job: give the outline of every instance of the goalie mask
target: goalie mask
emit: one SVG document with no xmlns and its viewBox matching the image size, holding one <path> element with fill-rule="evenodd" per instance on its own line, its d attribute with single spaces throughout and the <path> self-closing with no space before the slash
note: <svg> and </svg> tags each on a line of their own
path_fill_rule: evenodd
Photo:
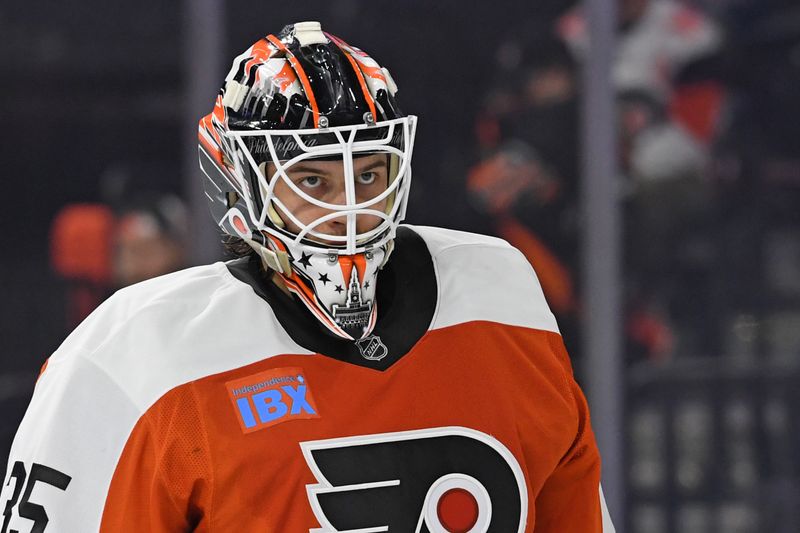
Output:
<svg viewBox="0 0 800 533">
<path fill-rule="evenodd" d="M 388 71 L 360 50 L 321 30 L 318 22 L 305 22 L 287 26 L 278 36 L 268 35 L 235 59 L 211 113 L 199 121 L 199 155 L 206 193 L 211 203 L 212 214 L 223 231 L 247 242 L 322 324 L 339 337 L 357 340 L 371 333 L 377 317 L 376 292 L 378 272 L 388 260 L 396 230 L 405 213 L 411 177 L 410 161 L 417 117 L 403 115 L 395 101 L 397 88 Z"/>
</svg>

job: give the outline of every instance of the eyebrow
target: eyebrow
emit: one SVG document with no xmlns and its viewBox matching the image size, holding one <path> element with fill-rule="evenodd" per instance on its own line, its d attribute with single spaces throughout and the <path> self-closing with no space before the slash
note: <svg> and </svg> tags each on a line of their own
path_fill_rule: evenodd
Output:
<svg viewBox="0 0 800 533">
<path fill-rule="evenodd" d="M 285 169 L 287 173 L 299 172 L 300 173 L 308 173 L 324 175 L 328 175 L 330 173 L 320 168 L 299 164 L 297 165 L 293 165 Z"/>
<path fill-rule="evenodd" d="M 293 165 L 286 170 L 287 173 L 297 172 L 300 173 L 310 173 L 328 176 L 330 172 L 317 167 L 300 163 L 301 164 Z M 381 159 L 377 159 L 363 168 L 357 169 L 360 174 L 378 167 L 387 167 L 387 161 L 382 157 Z M 356 169 L 356 165 L 354 165 L 354 174 Z"/>
<path fill-rule="evenodd" d="M 380 158 L 367 165 L 363 168 L 359 169 L 360 172 L 365 172 L 373 169 L 379 167 L 389 167 L 385 158 Z M 355 172 L 356 165 L 354 165 L 354 174 Z"/>
</svg>

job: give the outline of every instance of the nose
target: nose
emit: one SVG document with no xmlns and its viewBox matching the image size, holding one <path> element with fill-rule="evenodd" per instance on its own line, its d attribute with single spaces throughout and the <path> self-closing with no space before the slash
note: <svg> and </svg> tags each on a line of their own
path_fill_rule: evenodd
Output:
<svg viewBox="0 0 800 533">
<path fill-rule="evenodd" d="M 329 203 L 336 205 L 345 205 L 347 202 L 346 194 L 346 190 L 343 179 L 341 182 L 337 182 L 334 189 L 333 189 Z"/>
<path fill-rule="evenodd" d="M 347 217 L 344 215 L 330 219 L 322 224 L 319 228 L 321 232 L 331 235 L 339 236 L 343 236 L 347 234 Z M 330 204 L 337 205 L 346 205 L 347 201 L 346 194 L 346 190 L 343 181 L 336 183 L 336 187 L 332 189 L 326 201 Z M 327 215 L 332 211 L 326 211 Z"/>
<path fill-rule="evenodd" d="M 324 226 L 323 231 L 331 235 L 341 236 L 346 235 L 346 217 L 342 216 L 333 218 L 325 223 Z M 347 202 L 344 180 L 337 180 L 335 185 L 329 197 L 328 203 L 335 205 L 345 205 Z"/>
</svg>

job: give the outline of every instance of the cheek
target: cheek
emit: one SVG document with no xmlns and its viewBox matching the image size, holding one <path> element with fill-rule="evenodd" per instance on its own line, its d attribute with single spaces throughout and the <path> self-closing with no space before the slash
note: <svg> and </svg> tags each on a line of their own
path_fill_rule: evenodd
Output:
<svg viewBox="0 0 800 533">
<path fill-rule="evenodd" d="M 369 207 L 382 212 L 385 212 L 388 204 L 389 204 L 389 197 L 392 194 L 397 194 L 394 192 Z M 372 197 L 376 197 L 386 193 L 387 188 L 384 184 L 386 183 L 387 178 L 383 176 L 383 184 L 379 185 L 375 189 L 372 193 Z"/>
<path fill-rule="evenodd" d="M 370 207 L 378 211 L 385 212 L 388 203 L 387 199 L 384 199 L 379 202 L 376 203 Z"/>
<path fill-rule="evenodd" d="M 329 211 L 314 205 L 306 203 L 303 203 L 292 210 L 295 217 L 305 224 L 315 221 L 316 219 L 329 213 Z"/>
<path fill-rule="evenodd" d="M 359 215 L 357 221 L 357 232 L 362 233 L 368 231 L 380 225 L 383 221 L 382 217 L 371 215 Z M 381 212 L 385 212 L 388 203 L 386 199 L 369 206 L 369 208 Z"/>
<path fill-rule="evenodd" d="M 294 192 L 286 183 L 281 180 L 276 185 L 274 191 L 275 196 L 295 218 L 304 224 L 308 224 L 327 213 L 324 209 L 309 203 Z M 300 229 L 280 207 L 276 206 L 276 210 L 284 221 L 288 230 L 294 233 L 298 233 Z"/>
<path fill-rule="evenodd" d="M 287 210 L 300 219 L 303 220 L 302 214 L 308 206 L 306 202 L 293 191 L 283 180 L 279 180 L 274 189 L 274 196 Z M 276 206 L 276 209 L 280 216 L 288 223 L 291 222 L 282 209 Z"/>
<path fill-rule="evenodd" d="M 370 184 L 360 184 L 356 185 L 356 199 L 358 203 L 369 202 L 384 193 L 388 187 L 386 185 L 387 177 L 376 178 L 376 181 Z M 373 203 L 367 208 L 382 210 L 382 206 L 386 205 L 386 199 Z"/>
</svg>

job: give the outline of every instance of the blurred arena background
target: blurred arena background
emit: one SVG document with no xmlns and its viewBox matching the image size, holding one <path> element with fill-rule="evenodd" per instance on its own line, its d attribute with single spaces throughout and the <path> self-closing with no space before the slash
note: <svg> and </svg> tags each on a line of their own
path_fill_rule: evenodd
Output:
<svg viewBox="0 0 800 533">
<path fill-rule="evenodd" d="M 6 2 L 0 5 L 0 95 L 2 182 L 5 186 L 0 243 L 0 474 L 41 365 L 79 320 L 116 288 L 171 270 L 223 257 L 202 197 L 195 142 L 196 120 L 208 110 L 232 58 L 265 33 L 278 32 L 285 23 L 313 19 L 392 68 L 403 110 L 420 116 L 408 221 L 498 235 L 518 246 L 535 267 L 571 352 L 579 380 L 587 388 L 606 468 L 604 484 L 618 530 L 633 533 L 800 532 L 800 171 L 800 6 L 796 0 L 617 0 L 494 2 L 349 0 L 284 3 L 211 0 L 64 3 L 49 0 L 32 5 Z"/>
</svg>

